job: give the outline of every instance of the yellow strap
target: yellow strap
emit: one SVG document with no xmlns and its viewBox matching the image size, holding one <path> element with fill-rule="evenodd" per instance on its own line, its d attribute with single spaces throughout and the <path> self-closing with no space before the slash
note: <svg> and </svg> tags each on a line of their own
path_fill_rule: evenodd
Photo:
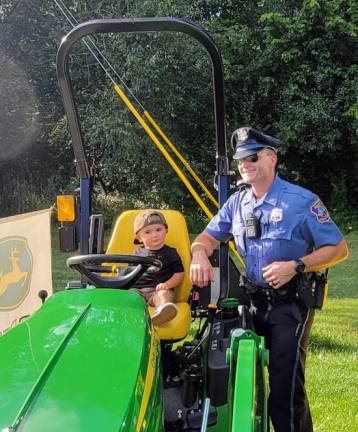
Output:
<svg viewBox="0 0 358 432">
<path fill-rule="evenodd" d="M 116 92 L 123 102 L 146 132 L 151 139 L 166 159 L 170 165 L 180 178 L 209 219 L 212 219 L 213 215 L 197 193 L 192 186 L 173 159 L 141 116 L 138 111 L 131 102 L 119 86 L 118 84 L 115 84 L 114 88 Z M 239 261 L 244 266 L 243 260 L 236 250 L 232 242 L 229 242 L 230 249 L 234 252 Z"/>
<path fill-rule="evenodd" d="M 212 214 L 200 197 L 193 188 L 192 186 L 170 155 L 152 131 L 136 109 L 118 85 L 116 84 L 114 87 L 117 93 L 128 108 L 132 113 L 136 119 L 143 128 L 154 143 L 161 152 L 171 166 L 186 186 L 198 203 L 202 209 L 209 218 L 212 218 Z"/>
<path fill-rule="evenodd" d="M 144 115 L 150 122 L 161 137 L 163 138 L 166 143 L 178 158 L 193 177 L 201 187 L 205 193 L 215 206 L 219 208 L 218 202 L 198 176 L 191 167 L 187 161 L 180 153 L 176 148 L 172 142 L 163 131 L 148 112 L 144 111 Z"/>
</svg>

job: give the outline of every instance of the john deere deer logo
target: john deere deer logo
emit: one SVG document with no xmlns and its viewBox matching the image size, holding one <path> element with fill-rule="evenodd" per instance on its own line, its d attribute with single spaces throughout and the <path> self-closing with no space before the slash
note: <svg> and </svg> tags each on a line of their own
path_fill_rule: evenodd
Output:
<svg viewBox="0 0 358 432">
<path fill-rule="evenodd" d="M 0 240 L 0 310 L 7 310 L 15 308 L 26 298 L 30 288 L 32 264 L 32 256 L 29 248 L 26 239 L 21 237 L 9 237 Z"/>
</svg>

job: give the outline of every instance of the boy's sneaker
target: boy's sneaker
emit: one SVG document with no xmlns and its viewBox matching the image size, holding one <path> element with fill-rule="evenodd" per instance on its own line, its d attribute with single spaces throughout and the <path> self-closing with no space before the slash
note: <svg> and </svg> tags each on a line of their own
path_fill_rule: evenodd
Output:
<svg viewBox="0 0 358 432">
<path fill-rule="evenodd" d="M 178 308 L 177 307 L 174 303 L 168 302 L 158 307 L 155 311 L 151 317 L 152 323 L 157 326 L 165 323 L 171 320 L 176 316 L 178 312 Z"/>
</svg>

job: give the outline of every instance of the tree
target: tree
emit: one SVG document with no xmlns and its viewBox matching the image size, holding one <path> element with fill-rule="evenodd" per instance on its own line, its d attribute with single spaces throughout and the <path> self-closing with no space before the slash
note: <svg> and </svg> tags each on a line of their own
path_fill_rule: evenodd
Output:
<svg viewBox="0 0 358 432">
<path fill-rule="evenodd" d="M 227 8 L 223 8 L 220 17 L 213 25 L 219 32 L 219 43 L 224 53 L 227 67 L 228 113 L 230 125 L 255 125 L 259 128 L 279 136 L 283 142 L 281 170 L 285 176 L 317 191 L 326 202 L 345 208 L 349 206 L 356 208 L 357 200 L 351 196 L 352 188 L 356 191 L 357 183 L 356 133 L 357 121 L 350 114 L 350 108 L 356 104 L 358 88 L 357 74 L 357 4 L 353 1 L 338 0 L 328 1 L 307 1 L 297 2 L 251 2 L 252 8 L 241 15 L 245 2 L 227 2 Z M 234 9 L 234 3 L 240 10 Z"/>
<path fill-rule="evenodd" d="M 92 18 L 147 16 L 179 16 L 197 21 L 206 28 L 217 43 L 222 53 L 225 75 L 228 136 L 238 127 L 250 125 L 280 137 L 283 142 L 280 171 L 287 177 L 315 190 L 328 205 L 332 204 L 341 209 L 356 208 L 358 203 L 357 118 L 357 3 L 352 0 L 251 1 L 235 0 L 156 1 L 128 2 L 71 0 L 64 5 L 81 22 Z M 133 93 L 160 124 L 207 183 L 211 185 L 215 166 L 215 138 L 210 63 L 204 50 L 187 36 L 171 34 L 97 36 L 96 42 Z M 0 46 L 8 58 L 21 68 L 30 85 L 30 94 L 34 95 L 34 102 L 28 97 L 22 111 L 24 119 L 38 125 L 30 152 L 21 153 L 14 162 L 3 164 L 1 174 L 5 182 L 16 173 L 33 193 L 48 198 L 58 189 L 72 185 L 73 167 L 70 142 L 56 81 L 54 64 L 56 50 L 60 39 L 70 28 L 51 2 L 6 0 L 0 10 L 0 18 L 5 25 L 0 37 Z M 100 165 L 100 173 L 107 190 L 117 190 L 122 196 L 131 197 L 131 203 L 147 205 L 167 205 L 195 214 L 195 204 L 144 133 L 118 99 L 108 79 L 84 45 L 78 45 L 71 58 L 71 70 L 76 98 L 83 127 L 86 152 Z M 37 181 L 30 174 L 40 167 L 44 175 Z M 12 111 L 7 103 L 3 111 L 9 116 Z M 25 161 L 27 169 L 20 172 L 21 161 Z M 12 80 L 14 88 L 20 75 Z"/>
</svg>

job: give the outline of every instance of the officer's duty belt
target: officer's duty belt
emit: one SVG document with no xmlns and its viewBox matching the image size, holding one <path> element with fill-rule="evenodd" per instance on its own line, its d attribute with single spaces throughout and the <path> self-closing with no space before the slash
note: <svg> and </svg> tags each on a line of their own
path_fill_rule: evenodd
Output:
<svg viewBox="0 0 358 432">
<path fill-rule="evenodd" d="M 274 308 L 280 304 L 299 300 L 297 293 L 298 282 L 296 277 L 290 280 L 289 282 L 278 289 L 276 289 L 269 287 L 264 287 L 257 285 L 242 274 L 240 277 L 240 286 L 248 296 L 252 305 L 258 309 L 264 311 Z"/>
</svg>

